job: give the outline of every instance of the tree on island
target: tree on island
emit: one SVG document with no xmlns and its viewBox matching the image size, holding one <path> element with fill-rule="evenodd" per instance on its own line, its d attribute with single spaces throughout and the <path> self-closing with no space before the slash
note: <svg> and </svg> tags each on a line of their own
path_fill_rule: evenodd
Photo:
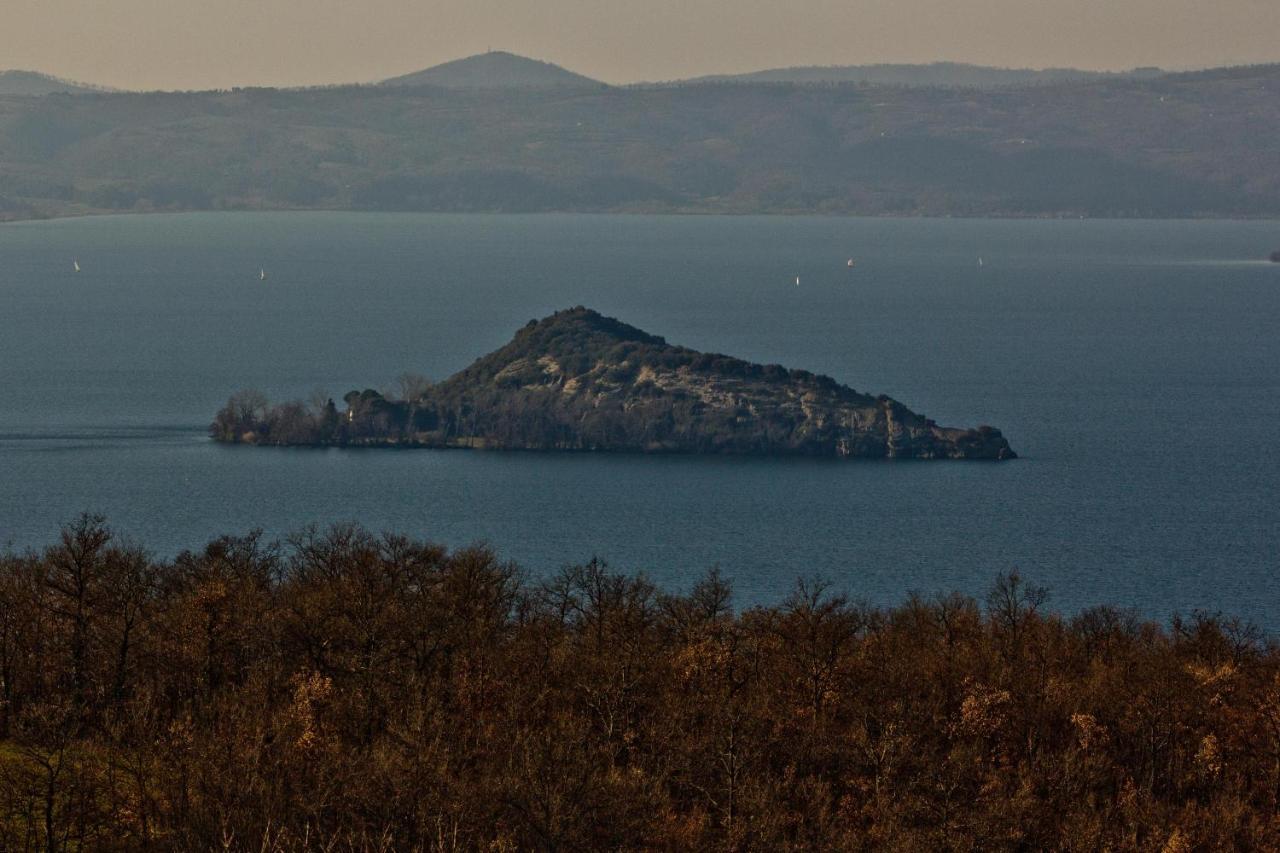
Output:
<svg viewBox="0 0 1280 853">
<path fill-rule="evenodd" d="M 345 394 L 346 411 L 335 427 L 327 408 L 293 402 L 264 408 L 260 399 L 233 397 L 211 424 L 210 433 L 218 441 L 264 445 L 396 446 L 674 453 L 777 454 L 837 457 L 1004 460 L 1017 457 L 999 431 L 987 425 L 972 429 L 942 427 L 891 398 L 860 393 L 825 376 L 688 349 L 580 306 L 528 323 L 510 343 L 437 384 L 411 373 L 400 376 L 398 396 L 367 389 Z"/>
</svg>

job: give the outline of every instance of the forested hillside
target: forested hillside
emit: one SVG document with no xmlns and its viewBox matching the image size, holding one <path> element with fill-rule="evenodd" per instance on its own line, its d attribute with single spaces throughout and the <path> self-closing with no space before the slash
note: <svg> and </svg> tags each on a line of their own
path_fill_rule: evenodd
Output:
<svg viewBox="0 0 1280 853">
<path fill-rule="evenodd" d="M 1263 850 L 1280 848 L 1280 653 L 1245 625 L 1202 613 L 1175 620 L 1166 629 L 1104 606 L 1066 618 L 1048 611 L 1045 592 L 1014 574 L 998 576 L 983 602 L 955 595 L 910 597 L 892 610 L 865 606 L 807 578 L 774 606 L 736 610 L 726 577 L 713 571 L 680 593 L 590 562 L 535 581 L 482 547 L 458 550 L 350 527 L 304 532 L 282 546 L 255 535 L 223 538 L 166 562 L 114 537 L 99 518 L 83 517 L 41 554 L 0 555 L 0 850 L 717 850 L 859 849 L 920 850 Z"/>
<path fill-rule="evenodd" d="M 1169 216 L 1280 214 L 1280 66 L 1267 66 L 1155 77 L 1107 79 L 998 89 L 916 88 L 865 85 L 713 84 L 631 88 L 462 90 L 412 86 L 0 98 L 0 214 L 10 218 L 104 211 L 192 209 L 335 208 L 368 210 L 826 212 L 884 215 Z"/>
</svg>

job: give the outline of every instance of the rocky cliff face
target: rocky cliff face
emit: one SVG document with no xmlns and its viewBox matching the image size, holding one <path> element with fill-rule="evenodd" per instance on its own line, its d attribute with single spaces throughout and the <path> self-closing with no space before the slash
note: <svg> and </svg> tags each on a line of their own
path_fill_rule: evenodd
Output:
<svg viewBox="0 0 1280 853">
<path fill-rule="evenodd" d="M 348 394 L 346 418 L 316 412 L 313 420 L 330 425 L 306 442 L 295 439 L 309 432 L 297 423 L 299 406 L 289 407 L 290 424 L 272 423 L 272 416 L 287 409 L 281 406 L 243 426 L 214 424 L 215 438 L 263 443 L 388 444 L 534 449 L 808 455 L 816 456 L 939 459 L 1012 459 L 1016 455 L 998 430 L 990 427 L 963 429 L 941 427 L 888 397 L 864 395 L 825 376 L 686 349 L 580 306 L 528 324 L 506 345 L 410 401 L 389 401 L 372 391 Z"/>
</svg>

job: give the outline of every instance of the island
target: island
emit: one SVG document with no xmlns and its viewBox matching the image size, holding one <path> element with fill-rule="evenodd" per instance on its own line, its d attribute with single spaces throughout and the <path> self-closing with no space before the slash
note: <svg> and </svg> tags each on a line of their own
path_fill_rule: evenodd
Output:
<svg viewBox="0 0 1280 853">
<path fill-rule="evenodd" d="M 344 412 L 330 399 L 310 406 L 298 401 L 274 405 L 253 391 L 234 394 L 210 426 L 210 436 L 219 442 L 279 446 L 362 446 L 771 455 L 853 458 L 1009 460 L 1017 456 L 997 428 L 945 428 L 889 397 L 863 394 L 826 376 L 687 349 L 590 309 L 578 306 L 529 323 L 507 344 L 438 384 L 410 383 L 401 400 L 371 389 L 347 393 Z"/>
</svg>

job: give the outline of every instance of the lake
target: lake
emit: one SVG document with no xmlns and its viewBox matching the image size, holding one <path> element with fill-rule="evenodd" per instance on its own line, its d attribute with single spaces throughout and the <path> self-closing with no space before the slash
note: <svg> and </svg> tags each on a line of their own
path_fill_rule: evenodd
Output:
<svg viewBox="0 0 1280 853">
<path fill-rule="evenodd" d="M 0 542 L 19 549 L 47 545 L 64 522 L 83 510 L 103 512 L 117 530 L 163 555 L 258 526 L 276 538 L 312 522 L 356 521 L 459 545 L 483 540 L 536 575 L 598 555 L 618 569 L 645 571 L 665 588 L 682 589 L 713 564 L 734 580 L 738 606 L 779 602 L 800 575 L 823 575 L 853 596 L 889 605 L 910 591 L 984 593 L 996 573 L 1014 568 L 1051 590 L 1051 605 L 1067 612 L 1106 602 L 1161 619 L 1197 608 L 1222 610 L 1280 630 L 1280 266 L 1255 260 L 1280 247 L 1280 222 L 883 220 L 813 217 L 490 216 L 328 213 L 222 213 L 93 218 L 0 225 Z M 686 346 L 826 373 L 861 391 L 888 394 L 945 425 L 998 425 L 1022 458 L 1001 464 L 225 447 L 208 441 L 204 427 L 231 392 L 255 386 L 276 399 L 391 385 L 405 370 L 442 378 L 506 341 L 528 320 L 580 303 Z"/>
</svg>

